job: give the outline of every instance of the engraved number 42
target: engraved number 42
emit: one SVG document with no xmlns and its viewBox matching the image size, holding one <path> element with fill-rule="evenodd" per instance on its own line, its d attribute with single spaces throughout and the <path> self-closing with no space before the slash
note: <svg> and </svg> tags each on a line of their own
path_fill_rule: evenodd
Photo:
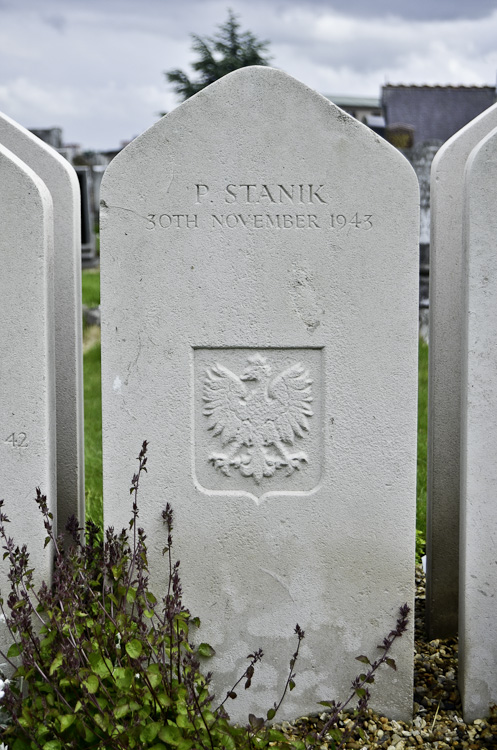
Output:
<svg viewBox="0 0 497 750">
<path fill-rule="evenodd" d="M 18 433 L 12 433 L 6 438 L 4 442 L 8 444 L 10 443 L 13 448 L 24 448 L 28 446 L 28 443 L 26 442 L 27 436 L 23 431 Z"/>
</svg>

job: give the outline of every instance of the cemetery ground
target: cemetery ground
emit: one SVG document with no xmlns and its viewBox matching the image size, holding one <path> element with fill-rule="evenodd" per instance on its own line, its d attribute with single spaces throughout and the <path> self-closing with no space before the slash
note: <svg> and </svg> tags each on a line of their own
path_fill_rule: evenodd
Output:
<svg viewBox="0 0 497 750">
<path fill-rule="evenodd" d="M 415 653 L 415 678 L 413 724 L 392 721 L 369 710 L 363 729 L 352 733 L 344 746 L 350 750 L 359 750 L 363 748 L 379 748 L 405 750 L 410 747 L 443 750 L 454 748 L 477 750 L 481 748 L 497 748 L 497 713 L 492 713 L 488 719 L 477 720 L 471 724 L 464 723 L 457 683 L 457 638 L 427 641 L 424 628 L 425 589 L 422 567 L 418 563 L 416 572 Z M 100 332 L 96 325 L 84 328 L 85 443 L 87 517 L 102 524 L 102 488 Z M 417 515 L 418 553 L 423 553 L 426 524 L 426 466 L 428 379 L 428 345 L 420 338 L 419 352 L 418 439 L 417 478 Z M 323 725 L 326 715 L 317 713 L 291 723 L 285 722 L 280 726 L 288 737 L 298 737 L 299 729 L 318 730 Z M 92 307 L 99 305 L 99 272 L 92 270 L 83 272 L 83 304 Z M 345 733 L 352 720 L 345 716 L 338 727 Z M 327 738 L 318 745 L 324 749 L 334 747 Z M 323 699 L 343 699 L 345 696 L 323 696 Z M 139 441 L 146 436 L 136 436 Z"/>
</svg>

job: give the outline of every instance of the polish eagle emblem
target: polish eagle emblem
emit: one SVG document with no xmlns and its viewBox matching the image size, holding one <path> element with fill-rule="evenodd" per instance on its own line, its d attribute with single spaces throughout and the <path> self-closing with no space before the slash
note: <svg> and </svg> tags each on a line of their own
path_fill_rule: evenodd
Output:
<svg viewBox="0 0 497 750">
<path fill-rule="evenodd" d="M 231 476 L 232 469 L 238 470 L 243 476 L 252 477 L 258 485 L 264 477 L 272 477 L 279 468 L 288 476 L 308 461 L 306 452 L 292 450 L 296 439 L 303 439 L 309 430 L 309 419 L 313 414 L 311 407 L 312 397 L 312 381 L 307 370 L 301 363 L 296 363 L 274 376 L 266 358 L 259 353 L 248 357 L 248 365 L 240 376 L 221 364 L 215 364 L 206 369 L 203 385 L 203 414 L 208 418 L 207 429 L 212 431 L 212 435 L 220 439 L 224 452 L 210 453 L 209 460 L 225 476 Z"/>
</svg>

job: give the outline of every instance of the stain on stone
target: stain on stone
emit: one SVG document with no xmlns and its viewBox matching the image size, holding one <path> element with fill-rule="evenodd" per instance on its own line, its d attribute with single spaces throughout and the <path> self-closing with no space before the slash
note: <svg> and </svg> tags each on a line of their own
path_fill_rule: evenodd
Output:
<svg viewBox="0 0 497 750">
<path fill-rule="evenodd" d="M 325 312 L 322 304 L 321 295 L 315 285 L 313 277 L 310 271 L 294 264 L 291 269 L 290 289 L 290 293 L 296 313 L 307 327 L 307 331 L 311 334 L 317 329 Z"/>
</svg>

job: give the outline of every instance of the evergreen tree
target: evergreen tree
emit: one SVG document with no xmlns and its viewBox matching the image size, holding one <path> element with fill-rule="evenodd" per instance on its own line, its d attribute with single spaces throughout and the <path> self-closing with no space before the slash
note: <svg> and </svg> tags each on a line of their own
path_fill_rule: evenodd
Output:
<svg viewBox="0 0 497 750">
<path fill-rule="evenodd" d="M 184 101 L 199 91 L 228 73 L 243 67 L 254 65 L 268 65 L 270 58 L 267 54 L 268 41 L 258 41 L 250 31 L 239 33 L 240 25 L 234 12 L 229 9 L 227 21 L 219 27 L 219 32 L 213 37 L 201 37 L 192 33 L 193 42 L 192 49 L 198 54 L 199 59 L 191 65 L 199 75 L 198 80 L 191 80 L 183 71 L 178 69 L 167 71 L 165 75 L 169 83 L 173 84 L 175 91 Z"/>
</svg>

